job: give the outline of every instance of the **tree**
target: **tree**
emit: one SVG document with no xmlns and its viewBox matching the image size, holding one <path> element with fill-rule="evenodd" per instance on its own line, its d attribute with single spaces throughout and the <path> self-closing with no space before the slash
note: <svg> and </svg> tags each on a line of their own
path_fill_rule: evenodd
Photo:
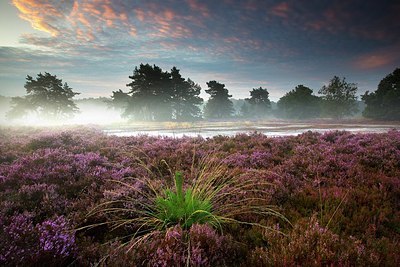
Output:
<svg viewBox="0 0 400 267">
<path fill-rule="evenodd" d="M 250 104 L 245 101 L 240 107 L 239 114 L 240 117 L 243 118 L 250 118 L 252 116 L 250 106 Z"/>
<path fill-rule="evenodd" d="M 73 114 L 78 112 L 79 110 L 72 99 L 74 96 L 80 94 L 75 92 L 69 87 L 67 83 L 63 84 L 61 79 L 58 79 L 55 75 L 45 72 L 45 74 L 39 73 L 36 79 L 28 75 L 26 79 L 25 87 L 27 94 L 25 97 L 15 97 L 11 99 L 12 108 L 7 114 L 9 118 L 15 118 L 22 117 L 34 111 L 39 117 L 49 119 L 59 119 L 73 116 Z"/>
<path fill-rule="evenodd" d="M 269 99 L 269 92 L 261 87 L 260 87 L 256 89 L 252 89 L 250 92 L 251 97 L 245 99 L 250 105 L 250 107 L 248 107 L 248 113 L 249 111 L 251 117 L 262 118 L 267 116 L 269 111 L 271 110 L 271 103 Z"/>
<path fill-rule="evenodd" d="M 203 99 L 199 96 L 201 91 L 201 87 L 188 78 L 187 81 L 183 78 L 176 67 L 171 68 L 171 74 L 172 98 L 172 103 L 173 117 L 178 121 L 182 121 L 193 120 L 201 118 L 201 110 L 199 106 L 203 103 Z"/>
<path fill-rule="evenodd" d="M 376 91 L 372 93 L 367 92 L 362 96 L 362 100 L 365 102 L 366 106 L 365 110 L 363 112 L 363 116 L 368 118 L 388 120 L 400 120 L 400 68 L 398 68 L 381 80 Z"/>
<path fill-rule="evenodd" d="M 345 77 L 341 79 L 335 75 L 330 81 L 328 85 L 321 88 L 318 93 L 322 95 L 323 103 L 322 108 L 325 115 L 335 118 L 342 118 L 345 116 L 350 116 L 357 112 L 357 98 L 356 93 L 358 89 L 356 83 L 350 83 L 346 82 Z"/>
<path fill-rule="evenodd" d="M 203 100 L 199 97 L 201 88 L 190 79 L 185 80 L 181 75 L 178 68 L 174 67 L 171 69 L 171 73 L 165 72 L 159 67 L 155 65 L 151 66 L 142 64 L 134 69 L 133 76 L 129 76 L 133 81 L 126 86 L 131 88 L 127 94 L 121 90 L 113 91 L 111 98 L 110 105 L 116 108 L 123 110 L 123 117 L 149 121 L 157 120 L 161 121 L 174 119 L 179 121 L 186 120 L 193 120 L 201 117 L 201 111 L 199 107 Z"/>
<path fill-rule="evenodd" d="M 297 85 L 295 89 L 287 93 L 282 97 L 280 99 L 277 104 L 278 106 L 278 115 L 285 118 L 296 119 L 303 119 L 319 117 L 320 113 L 320 98 L 312 94 L 313 92 L 311 89 L 303 85 Z"/>
<path fill-rule="evenodd" d="M 155 65 L 152 66 L 148 64 L 140 64 L 139 68 L 135 67 L 133 75 L 128 77 L 133 80 L 128 84 L 126 86 L 130 88 L 130 92 L 126 93 L 121 90 L 114 92 L 113 91 L 112 102 L 115 106 L 126 107 L 123 116 L 125 117 L 148 121 L 157 120 L 166 120 L 171 119 L 172 115 L 171 103 L 172 93 L 170 85 L 170 74 L 167 72 L 163 72 L 161 68 Z"/>
<path fill-rule="evenodd" d="M 109 108 L 113 108 L 122 111 L 122 117 L 129 117 L 129 113 L 134 112 L 129 109 L 129 105 L 131 98 L 128 93 L 123 92 L 120 88 L 118 91 L 113 91 L 112 93 L 111 100 L 107 99 L 105 101 Z"/>
<path fill-rule="evenodd" d="M 206 118 L 226 118 L 231 117 L 234 111 L 233 104 L 229 98 L 232 97 L 229 93 L 228 89 L 226 89 L 224 84 L 214 81 L 206 82 L 209 89 L 205 90 L 209 95 L 210 93 L 210 98 L 207 103 L 205 107 L 204 114 Z"/>
</svg>

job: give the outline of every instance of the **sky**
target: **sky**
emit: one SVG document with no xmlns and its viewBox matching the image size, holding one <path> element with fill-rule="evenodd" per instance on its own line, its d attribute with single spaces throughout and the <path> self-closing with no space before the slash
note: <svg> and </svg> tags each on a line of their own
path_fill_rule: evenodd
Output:
<svg viewBox="0 0 400 267">
<path fill-rule="evenodd" d="M 276 101 L 287 92 L 302 84 L 313 89 L 315 93 L 335 75 L 358 84 L 359 94 L 376 90 L 379 81 L 400 65 L 400 1 L 311 0 L 265 1 L 245 0 L 134 0 L 0 0 L 0 96 L 25 96 L 24 84 L 27 75 L 35 77 L 38 73 L 49 72 L 61 79 L 80 94 L 80 98 L 108 96 L 118 89 L 129 90 L 126 86 L 135 67 L 143 63 L 155 64 L 168 71 L 174 66 L 181 70 L 183 77 L 192 79 L 203 88 L 202 97 L 206 98 L 206 81 L 215 80 L 224 84 L 234 98 L 247 98 L 252 88 L 268 88 L 270 99 Z"/>
</svg>

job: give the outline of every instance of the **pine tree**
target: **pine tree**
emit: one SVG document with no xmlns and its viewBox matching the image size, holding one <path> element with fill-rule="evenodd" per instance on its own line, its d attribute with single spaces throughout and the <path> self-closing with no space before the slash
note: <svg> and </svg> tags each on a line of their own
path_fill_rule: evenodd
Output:
<svg viewBox="0 0 400 267">
<path fill-rule="evenodd" d="M 207 103 L 205 107 L 204 114 L 206 118 L 227 118 L 231 117 L 234 111 L 233 104 L 229 98 L 232 97 L 229 93 L 228 89 L 225 88 L 225 85 L 215 81 L 207 82 L 209 89 L 205 90 L 209 95 L 210 93 L 210 98 Z"/>
<path fill-rule="evenodd" d="M 269 92 L 261 87 L 260 87 L 256 89 L 252 89 L 250 92 L 251 97 L 245 99 L 250 105 L 249 110 L 250 116 L 256 118 L 262 118 L 266 117 L 271 109 L 271 103 L 269 99 Z"/>
<path fill-rule="evenodd" d="M 189 79 L 185 80 L 181 75 L 176 67 L 171 68 L 171 75 L 172 97 L 172 101 L 173 117 L 178 121 L 188 121 L 195 120 L 201 118 L 201 111 L 199 105 L 203 104 L 203 99 L 199 97 L 201 90 L 200 86 Z"/>
<path fill-rule="evenodd" d="M 9 118 L 18 118 L 33 112 L 37 114 L 40 118 L 51 119 L 57 119 L 70 117 L 79 111 L 72 99 L 74 96 L 80 94 L 73 91 L 71 87 L 70 87 L 55 75 L 45 72 L 45 74 L 39 73 L 36 79 L 28 75 L 26 79 L 25 87 L 27 94 L 25 97 L 14 97 L 11 102 L 12 108 L 7 114 Z"/>
</svg>

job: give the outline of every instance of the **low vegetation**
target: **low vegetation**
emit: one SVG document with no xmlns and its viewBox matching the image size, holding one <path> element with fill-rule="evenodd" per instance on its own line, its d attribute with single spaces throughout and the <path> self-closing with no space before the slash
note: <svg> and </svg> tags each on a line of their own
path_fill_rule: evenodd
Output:
<svg viewBox="0 0 400 267">
<path fill-rule="evenodd" d="M 204 266 L 319 266 L 323 265 L 344 266 L 398 266 L 400 262 L 399 252 L 400 232 L 400 131 L 377 134 L 355 134 L 339 131 L 324 133 L 309 132 L 296 136 L 270 138 L 260 134 L 239 134 L 233 137 L 217 136 L 213 138 L 169 138 L 144 136 L 130 137 L 107 136 L 97 129 L 44 130 L 29 128 L 2 128 L 0 134 L 0 265 L 13 266 Z"/>
</svg>

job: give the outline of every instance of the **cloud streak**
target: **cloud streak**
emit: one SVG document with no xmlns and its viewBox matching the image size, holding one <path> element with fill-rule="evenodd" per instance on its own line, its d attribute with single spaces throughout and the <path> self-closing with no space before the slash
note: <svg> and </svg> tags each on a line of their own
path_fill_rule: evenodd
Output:
<svg viewBox="0 0 400 267">
<path fill-rule="evenodd" d="M 377 69 L 383 67 L 389 68 L 394 65 L 398 64 L 400 61 L 400 43 L 387 47 L 363 54 L 359 56 L 355 59 L 354 66 L 359 69 L 364 70 L 370 70 Z"/>
<path fill-rule="evenodd" d="M 14 52 L 0 62 L 2 70 L 11 74 L 12 70 L 24 77 L 28 68 L 32 71 L 50 71 L 54 68 L 74 77 L 78 73 L 76 80 L 83 80 L 82 75 L 102 76 L 106 73 L 115 73 L 115 77 L 128 76 L 135 65 L 147 62 L 169 68 L 175 65 L 202 82 L 220 77 L 231 78 L 233 94 L 243 95 L 244 82 L 257 86 L 250 81 L 262 81 L 277 90 L 270 95 L 277 95 L 293 86 L 287 79 L 312 80 L 316 86 L 329 79 L 327 73 L 333 75 L 336 68 L 362 78 L 361 72 L 374 70 L 385 71 L 399 65 L 400 38 L 398 34 L 400 5 L 395 1 L 375 3 L 358 0 L 346 1 L 305 1 L 287 0 L 283 1 L 227 0 L 187 0 L 183 1 L 163 0 L 135 1 L 113 0 L 13 0 L 12 4 L 17 8 L 19 16 L 30 23 L 37 32 L 33 34 L 21 34 L 21 44 L 30 45 L 34 50 Z M 205 76 L 213 72 L 215 77 Z M 314 80 L 317 75 L 321 77 L 319 81 Z M 222 81 L 228 85 L 229 81 Z"/>
</svg>

